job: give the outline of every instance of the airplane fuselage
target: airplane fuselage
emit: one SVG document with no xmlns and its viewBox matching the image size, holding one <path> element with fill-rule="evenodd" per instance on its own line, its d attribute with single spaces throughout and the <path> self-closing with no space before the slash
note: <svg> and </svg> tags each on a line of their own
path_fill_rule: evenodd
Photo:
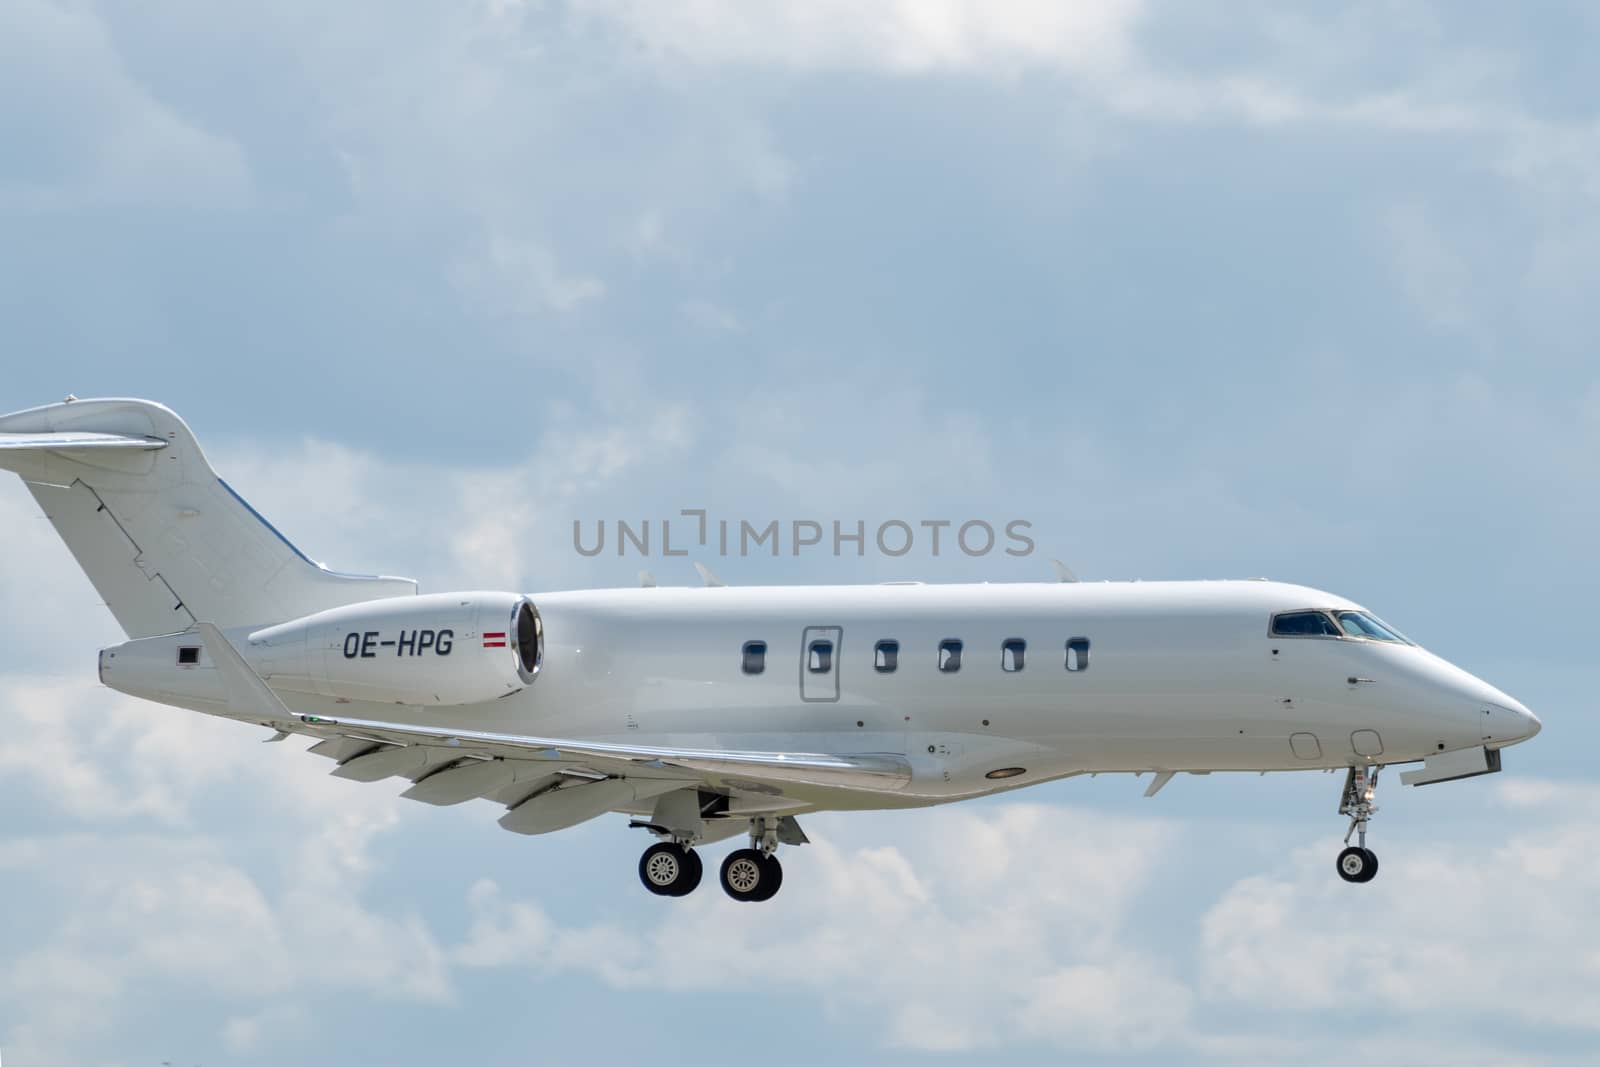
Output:
<svg viewBox="0 0 1600 1067">
<path fill-rule="evenodd" d="M 787 790 L 788 802 L 856 808 L 954 800 L 1078 773 L 1154 771 L 1281 771 L 1417 761 L 1442 751 L 1507 744 L 1527 736 L 1528 713 L 1511 697 L 1413 644 L 1328 636 L 1273 636 L 1273 617 L 1303 610 L 1361 610 L 1348 600 L 1310 588 L 1263 581 L 620 589 L 535 594 L 544 634 L 543 662 L 533 684 L 501 698 L 477 704 L 430 708 L 281 693 L 289 707 L 306 714 L 387 718 L 420 724 L 683 748 L 904 754 L 914 773 L 906 787 L 861 795 L 820 788 Z M 107 683 L 138 695 L 226 715 L 226 696 L 209 671 L 179 668 L 169 646 L 178 636 L 129 642 Z M 476 634 L 452 634 L 454 656 L 483 654 Z M 248 649 L 249 629 L 229 635 Z"/>
</svg>

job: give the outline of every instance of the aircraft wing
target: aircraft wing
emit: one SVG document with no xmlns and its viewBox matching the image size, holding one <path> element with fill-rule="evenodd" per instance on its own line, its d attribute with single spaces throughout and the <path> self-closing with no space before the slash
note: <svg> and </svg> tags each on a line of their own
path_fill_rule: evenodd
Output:
<svg viewBox="0 0 1600 1067">
<path fill-rule="evenodd" d="M 215 626 L 202 622 L 197 626 L 236 714 L 298 732 L 311 732 L 325 737 L 313 750 L 340 760 L 339 775 L 363 781 L 425 771 L 427 767 L 463 761 L 450 770 L 450 781 L 423 776 L 407 795 L 433 803 L 454 803 L 529 779 L 547 784 L 563 774 L 599 779 L 631 779 L 642 784 L 628 799 L 642 799 L 640 788 L 656 793 L 714 776 L 736 781 L 741 790 L 796 784 L 890 793 L 904 789 L 911 781 L 911 766 L 902 754 L 841 754 L 746 751 L 621 744 L 296 713 L 288 709 Z"/>
<path fill-rule="evenodd" d="M 758 781 L 853 788 L 881 792 L 897 791 L 910 783 L 911 766 L 901 754 L 832 754 L 690 749 L 644 745 L 640 746 L 445 728 L 289 713 L 304 725 L 399 744 L 444 747 L 512 759 L 530 759 L 567 763 L 582 761 L 604 766 L 621 765 L 640 771 L 684 770 L 704 774 L 729 774 Z"/>
</svg>

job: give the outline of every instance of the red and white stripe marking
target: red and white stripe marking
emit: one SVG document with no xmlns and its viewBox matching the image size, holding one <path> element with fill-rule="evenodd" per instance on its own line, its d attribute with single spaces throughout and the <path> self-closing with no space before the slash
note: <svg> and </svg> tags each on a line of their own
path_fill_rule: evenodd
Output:
<svg viewBox="0 0 1600 1067">
<path fill-rule="evenodd" d="M 502 648 L 507 647 L 506 632 L 485 632 L 483 635 L 483 648 Z"/>
</svg>

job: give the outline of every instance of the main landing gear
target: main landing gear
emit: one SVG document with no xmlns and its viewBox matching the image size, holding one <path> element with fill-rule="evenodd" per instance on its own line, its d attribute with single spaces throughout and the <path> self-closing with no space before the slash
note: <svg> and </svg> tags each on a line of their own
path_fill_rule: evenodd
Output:
<svg viewBox="0 0 1600 1067">
<path fill-rule="evenodd" d="M 720 868 L 720 880 L 725 892 L 734 900 L 752 902 L 770 900 L 781 887 L 783 879 L 782 867 L 775 854 L 778 846 L 778 819 L 755 818 L 751 822 L 750 847 L 735 850 L 726 857 Z M 686 843 L 674 840 L 657 843 L 644 851 L 639 863 L 639 876 L 646 889 L 659 896 L 680 897 L 692 892 L 701 883 L 704 866 L 696 851 Z"/>
<path fill-rule="evenodd" d="M 677 897 L 686 895 L 699 886 L 703 872 L 702 860 L 694 850 L 676 842 L 662 842 L 652 846 L 643 853 L 639 865 L 639 875 L 644 886 L 655 895 Z"/>
<path fill-rule="evenodd" d="M 771 899 L 781 887 L 783 879 L 782 868 L 775 854 L 778 846 L 777 822 L 770 819 L 754 819 L 751 825 L 751 847 L 735 850 L 723 862 L 720 875 L 724 890 L 732 899 L 740 901 L 765 901 Z"/>
<path fill-rule="evenodd" d="M 1350 817 L 1350 826 L 1345 836 L 1346 847 L 1338 854 L 1337 867 L 1340 877 L 1350 883 L 1363 883 L 1371 881 L 1378 872 L 1378 859 L 1375 853 L 1366 847 L 1366 834 L 1369 820 L 1379 809 L 1373 802 L 1380 767 L 1349 768 L 1344 788 L 1339 813 Z M 1356 846 L 1348 846 L 1352 835 L 1358 837 Z"/>
</svg>

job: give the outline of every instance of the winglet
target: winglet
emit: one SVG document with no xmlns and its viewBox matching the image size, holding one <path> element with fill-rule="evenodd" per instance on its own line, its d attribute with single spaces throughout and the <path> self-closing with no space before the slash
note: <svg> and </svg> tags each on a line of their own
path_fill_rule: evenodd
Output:
<svg viewBox="0 0 1600 1067">
<path fill-rule="evenodd" d="M 1053 558 L 1052 563 L 1058 582 L 1065 583 L 1076 583 L 1080 581 L 1076 574 L 1061 561 Z"/>
<path fill-rule="evenodd" d="M 652 572 L 646 569 L 643 569 L 638 572 L 639 585 L 644 588 L 653 588 L 657 586 L 657 582 L 655 577 Z"/>
<path fill-rule="evenodd" d="M 230 709 L 241 715 L 270 722 L 294 722 L 299 718 L 286 707 L 214 624 L 200 621 L 196 627 L 227 695 Z"/>
<path fill-rule="evenodd" d="M 725 587 L 726 583 L 712 571 L 709 567 L 702 563 L 695 561 L 693 565 L 702 579 L 705 586 L 710 587 Z"/>
</svg>

